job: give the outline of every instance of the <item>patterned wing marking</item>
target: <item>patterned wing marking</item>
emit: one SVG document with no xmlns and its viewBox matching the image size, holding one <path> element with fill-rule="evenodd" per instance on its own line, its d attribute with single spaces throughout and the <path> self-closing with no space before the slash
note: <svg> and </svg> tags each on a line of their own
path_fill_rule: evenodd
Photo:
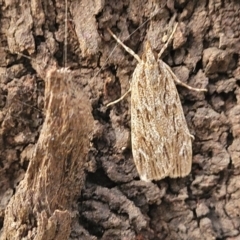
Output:
<svg viewBox="0 0 240 240">
<path fill-rule="evenodd" d="M 168 176 L 173 178 L 186 176 L 191 171 L 192 155 L 192 151 L 191 136 L 189 132 L 183 112 L 182 107 L 174 81 L 172 74 L 166 66 L 164 62 L 160 60 L 157 62 L 150 47 L 148 44 L 142 61 L 137 66 L 134 72 L 131 87 L 132 91 L 131 98 L 131 122 L 133 158 L 141 179 L 146 181 L 159 180 Z"/>
</svg>

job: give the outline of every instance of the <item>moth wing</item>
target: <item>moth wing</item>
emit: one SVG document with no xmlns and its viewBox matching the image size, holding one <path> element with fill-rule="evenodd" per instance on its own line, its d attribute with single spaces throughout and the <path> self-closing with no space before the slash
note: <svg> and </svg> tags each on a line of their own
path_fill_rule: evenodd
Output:
<svg viewBox="0 0 240 240">
<path fill-rule="evenodd" d="M 192 149 L 191 136 L 189 132 L 179 97 L 172 74 L 165 66 L 167 65 L 162 61 L 153 61 L 154 56 L 151 50 L 148 50 L 145 57 L 145 60 L 138 64 L 134 72 L 131 87 L 131 129 L 133 158 L 141 179 L 146 181 L 159 180 L 168 176 L 173 178 L 187 176 L 191 170 L 192 160 Z"/>
</svg>

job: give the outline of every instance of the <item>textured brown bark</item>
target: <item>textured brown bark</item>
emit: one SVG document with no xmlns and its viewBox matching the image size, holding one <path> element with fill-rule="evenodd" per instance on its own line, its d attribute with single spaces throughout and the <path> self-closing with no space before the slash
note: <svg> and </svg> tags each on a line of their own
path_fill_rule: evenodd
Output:
<svg viewBox="0 0 240 240">
<path fill-rule="evenodd" d="M 29 159 L 30 163 L 24 178 L 18 187 L 16 193 L 11 199 L 5 211 L 5 218 L 3 230 L 2 239 L 68 239 L 70 234 L 72 217 L 75 203 L 80 193 L 84 180 L 84 165 L 89 147 L 89 136 L 93 127 L 93 120 L 87 98 L 78 90 L 70 71 L 58 71 L 54 68 L 49 70 L 45 80 L 45 120 L 37 143 Z"/>
<path fill-rule="evenodd" d="M 239 82 L 240 78 L 239 41 L 240 4 L 235 0 L 187 1 L 90 1 L 84 0 L 68 2 L 68 53 L 67 57 L 70 73 L 64 76 L 56 71 L 55 65 L 62 66 L 64 38 L 64 1 L 32 1 L 30 5 L 26 0 L 5 3 L 1 5 L 1 24 L 0 67 L 1 75 L 0 102 L 1 112 L 0 207 L 1 239 L 185 239 L 238 239 L 240 235 L 239 230 L 240 189 L 239 178 Z M 188 177 L 180 179 L 166 179 L 152 183 L 146 183 L 139 180 L 131 155 L 130 133 L 129 96 L 121 102 L 108 109 L 104 105 L 127 91 L 136 62 L 121 47 L 117 47 L 109 59 L 110 54 L 116 43 L 105 29 L 108 27 L 141 57 L 144 42 L 148 39 L 154 51 L 159 52 L 171 30 L 169 24 L 171 17 L 176 11 L 179 25 L 172 43 L 163 60 L 169 64 L 180 80 L 194 87 L 201 87 L 207 85 L 208 93 L 204 96 L 179 87 L 179 92 L 190 131 L 195 137 L 193 144 L 193 161 L 192 172 Z M 159 10 L 155 17 L 141 27 L 128 40 L 124 40 L 146 20 L 155 13 Z M 88 97 L 93 107 L 92 113 L 97 123 L 93 129 Z M 91 150 L 89 150 L 89 134 L 94 131 Z M 18 52 L 30 55 L 31 60 L 16 54 Z M 88 171 L 85 182 L 84 169 Z M 79 217 L 73 221 L 75 212 Z M 87 153 L 90 159 L 85 163 Z M 43 93 L 45 83 L 45 96 Z"/>
<path fill-rule="evenodd" d="M 11 136 L 12 127 L 20 128 L 18 119 L 11 119 L 15 110 L 18 110 L 15 116 L 21 120 L 21 111 L 14 105 L 13 101 L 17 100 L 19 104 L 26 104 L 24 96 L 21 100 L 17 99 L 22 95 L 30 95 L 33 79 L 36 74 L 26 75 L 21 78 L 24 88 L 18 82 L 10 79 L 9 95 L 8 102 L 9 106 L 3 113 L 4 118 L 2 123 L 3 139 L 4 148 L 2 154 L 9 152 L 9 147 L 16 144 L 16 150 L 18 145 L 22 145 L 22 149 L 21 156 L 25 156 L 29 158 L 29 165 L 23 179 L 17 187 L 16 192 L 9 202 L 5 210 L 4 223 L 1 235 L 1 239 L 68 239 L 70 235 L 72 225 L 76 216 L 77 207 L 76 203 L 82 189 L 85 177 L 84 169 L 90 145 L 90 137 L 93 130 L 93 118 L 91 112 L 91 107 L 89 99 L 84 95 L 83 90 L 79 82 L 83 79 L 76 72 L 65 69 L 56 69 L 54 56 L 49 53 L 47 41 L 52 40 L 51 46 L 57 46 L 57 39 L 46 38 L 46 42 L 40 44 L 35 56 L 31 56 L 32 65 L 44 81 L 45 86 L 44 109 L 45 120 L 41 128 L 39 138 L 34 146 L 27 146 L 25 139 L 29 140 L 27 129 L 31 127 L 31 122 L 16 131 L 21 131 L 15 136 Z M 12 5 L 7 7 L 18 9 L 20 14 L 23 19 L 18 26 L 11 22 L 9 30 L 8 44 L 10 52 L 26 50 L 29 53 L 35 53 L 34 33 L 29 28 L 29 33 L 25 30 L 33 19 L 30 13 L 33 9 L 27 5 L 21 5 L 17 6 Z M 36 122 L 38 116 L 29 114 Z M 44 36 L 49 34 L 51 35 L 50 31 L 45 29 Z M 36 12 L 38 17 L 45 12 Z M 11 92 L 15 87 L 17 90 Z M 13 14 L 13 18 L 18 17 Z M 38 23 L 42 19 L 37 19 Z M 16 62 L 13 62 L 12 68 Z M 27 106 L 32 107 L 29 103 Z"/>
</svg>

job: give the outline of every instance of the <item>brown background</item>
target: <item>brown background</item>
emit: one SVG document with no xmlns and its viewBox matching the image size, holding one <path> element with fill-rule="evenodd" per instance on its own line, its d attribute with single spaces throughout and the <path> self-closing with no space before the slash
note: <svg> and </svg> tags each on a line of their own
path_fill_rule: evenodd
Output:
<svg viewBox="0 0 240 240">
<path fill-rule="evenodd" d="M 64 54 L 65 18 L 65 3 L 61 1 L 1 1 L 0 20 L 0 74 L 1 78 L 0 95 L 0 137 L 0 239 L 188 239 L 240 239 L 239 232 L 240 184 L 239 173 L 240 117 L 239 96 L 240 64 L 239 59 L 240 43 L 239 39 L 240 5 L 236 0 L 185 1 L 181 0 L 171 1 L 69 1 L 67 25 L 68 37 L 67 58 Z M 170 21 L 175 12 L 179 25 L 171 45 L 165 53 L 163 60 L 169 64 L 180 80 L 194 87 L 207 87 L 208 92 L 204 95 L 178 87 L 179 92 L 190 131 L 195 137 L 193 144 L 193 162 L 191 174 L 183 179 L 166 179 L 152 183 L 140 182 L 131 154 L 130 131 L 130 95 L 119 103 L 109 108 L 104 105 L 119 97 L 127 91 L 137 61 L 119 46 L 113 51 L 116 43 L 105 29 L 108 27 L 133 50 L 141 57 L 144 41 L 149 40 L 154 51 L 158 53 L 171 32 Z M 70 71 L 64 73 L 56 71 L 63 66 L 65 56 Z M 129 33 L 141 26 L 128 40 Z M 30 58 L 24 57 L 20 53 L 30 56 Z M 151 18 L 144 26 L 140 25 Z"/>
</svg>

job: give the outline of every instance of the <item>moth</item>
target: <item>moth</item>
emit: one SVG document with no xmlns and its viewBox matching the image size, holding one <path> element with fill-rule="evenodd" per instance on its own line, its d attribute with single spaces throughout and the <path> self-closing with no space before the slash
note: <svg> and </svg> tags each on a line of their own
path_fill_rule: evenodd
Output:
<svg viewBox="0 0 240 240">
<path fill-rule="evenodd" d="M 168 177 L 174 178 L 183 177 L 189 174 L 191 170 L 192 160 L 192 138 L 194 138 L 190 133 L 186 122 L 181 103 L 175 84 L 175 82 L 184 86 L 191 90 L 201 92 L 207 89 L 201 89 L 193 88 L 181 82 L 172 71 L 170 67 L 159 58 L 167 47 L 177 27 L 177 23 L 172 33 L 167 42 L 156 59 L 154 55 L 149 42 L 146 42 L 145 49 L 143 53 L 142 59 L 129 48 L 122 43 L 112 31 L 108 27 L 108 31 L 119 44 L 138 61 L 138 63 L 133 73 L 129 91 L 119 99 L 107 105 L 114 104 L 122 99 L 127 93 L 131 91 L 131 132 L 132 152 L 134 161 L 141 180 L 147 181 L 158 180 Z"/>
</svg>

